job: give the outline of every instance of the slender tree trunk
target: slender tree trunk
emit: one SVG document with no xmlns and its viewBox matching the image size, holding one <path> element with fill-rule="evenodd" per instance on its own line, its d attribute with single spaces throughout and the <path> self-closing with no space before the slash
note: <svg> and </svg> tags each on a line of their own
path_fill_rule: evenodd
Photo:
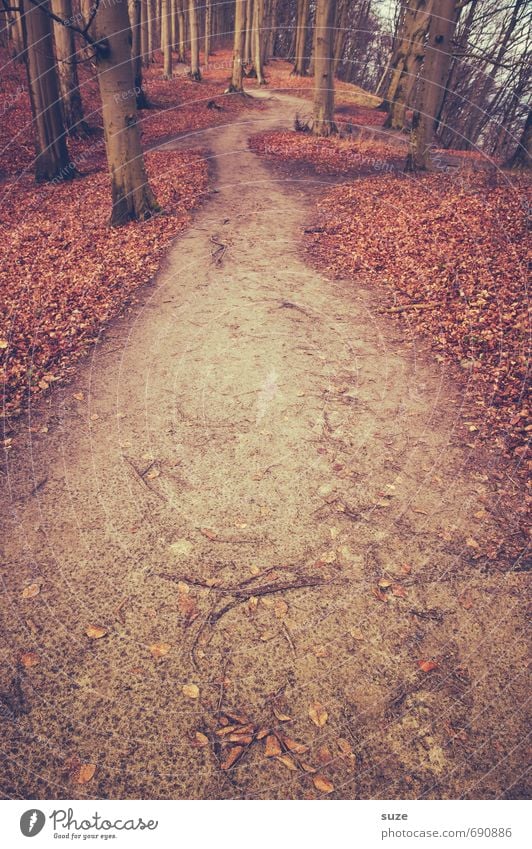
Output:
<svg viewBox="0 0 532 849">
<path fill-rule="evenodd" d="M 347 23 L 349 4 L 349 0 L 338 0 L 337 4 L 336 23 L 336 27 L 334 37 L 333 49 L 334 53 L 334 74 L 336 75 L 340 64 L 343 58 L 347 34 Z"/>
<path fill-rule="evenodd" d="M 279 0 L 270 0 L 269 28 L 267 33 L 266 54 L 267 59 L 272 58 L 275 54 L 275 49 L 277 30 L 277 17 Z"/>
<path fill-rule="evenodd" d="M 146 0 L 147 16 L 147 36 L 148 40 L 147 47 L 147 54 L 146 63 L 152 63 L 154 60 L 154 55 L 156 47 L 156 36 L 157 32 L 156 13 L 156 0 Z"/>
<path fill-rule="evenodd" d="M 306 76 L 306 71 L 307 57 L 305 56 L 307 39 L 307 33 L 309 13 L 309 0 L 298 0 L 297 5 L 295 48 L 295 56 L 292 74 L 296 76 Z"/>
<path fill-rule="evenodd" d="M 149 54 L 148 43 L 148 0 L 140 0 L 140 46 L 141 62 L 144 67 L 149 63 L 148 52 Z"/>
<path fill-rule="evenodd" d="M 186 63 L 186 45 L 185 22 L 185 15 L 183 5 L 184 0 L 177 0 L 177 15 L 178 37 L 178 42 L 177 46 L 178 50 L 178 61 L 182 63 Z"/>
<path fill-rule="evenodd" d="M 243 93 L 243 63 L 245 15 L 246 0 L 235 0 L 234 42 L 233 47 L 233 57 L 231 81 L 227 90 L 229 92 Z"/>
<path fill-rule="evenodd" d="M 161 44 L 163 55 L 163 77 L 168 80 L 172 78 L 172 44 L 171 21 L 171 16 L 172 0 L 162 0 L 161 5 Z"/>
<path fill-rule="evenodd" d="M 402 52 L 400 63 L 394 72 L 387 96 L 388 116 L 385 122 L 384 127 L 400 130 L 404 129 L 407 110 L 419 71 L 423 63 L 425 52 L 425 42 L 431 18 L 432 0 L 420 0 L 415 7 L 410 7 L 405 14 L 405 32 L 401 47 Z"/>
<path fill-rule="evenodd" d="M 76 50 L 73 31 L 55 20 L 53 25 L 56 54 L 56 60 L 62 111 L 64 127 L 71 136 L 88 135 L 89 129 L 84 119 L 77 69 Z M 72 9 L 71 0 L 52 0 L 52 12 L 62 20 L 66 21 L 72 19 Z"/>
<path fill-rule="evenodd" d="M 252 53 L 253 66 L 257 79 L 258 85 L 263 85 L 267 82 L 264 77 L 263 68 L 262 42 L 261 35 L 263 20 L 264 0 L 254 0 L 253 9 Z"/>
<path fill-rule="evenodd" d="M 209 60 L 211 40 L 212 22 L 212 0 L 205 0 L 205 26 L 204 49 L 204 60 L 206 66 Z"/>
<path fill-rule="evenodd" d="M 54 55 L 51 19 L 48 14 L 48 0 L 42 0 L 37 7 L 27 0 L 22 0 L 23 18 L 23 30 L 26 34 L 27 54 L 26 64 L 33 121 L 36 155 L 34 166 L 36 181 L 66 180 L 76 175 L 75 167 L 70 161 L 67 148 L 65 127 L 62 119 L 60 95 Z"/>
<path fill-rule="evenodd" d="M 410 140 L 410 148 L 406 165 L 407 171 L 426 170 L 430 167 L 430 149 L 433 139 L 435 122 L 438 114 L 451 61 L 452 40 L 456 26 L 458 14 L 458 0 L 438 0 L 438 14 L 431 17 L 417 108 L 414 115 Z"/>
<path fill-rule="evenodd" d="M 148 108 L 148 102 L 143 88 L 142 65 L 141 42 L 141 0 L 128 0 L 128 9 L 131 32 L 131 59 L 133 72 L 134 86 L 137 109 L 143 109 Z"/>
<path fill-rule="evenodd" d="M 160 209 L 147 180 L 138 127 L 132 64 L 130 60 L 130 33 L 127 7 L 124 2 L 112 3 L 104 2 L 100 6 L 91 28 L 100 46 L 96 53 L 96 65 L 101 98 L 107 159 L 111 178 L 112 208 L 111 225 L 121 225 L 130 220 L 144 220 Z"/>
<path fill-rule="evenodd" d="M 245 65 L 251 64 L 252 50 L 252 36 L 253 14 L 253 0 L 246 0 L 245 5 L 245 34 L 244 43 L 243 60 Z"/>
<path fill-rule="evenodd" d="M 333 72 L 334 64 L 333 47 L 336 5 L 335 0 L 317 0 L 315 31 L 316 35 L 315 48 L 314 116 L 313 131 L 315 135 L 328 136 L 337 131 L 334 121 L 334 76 Z"/>
<path fill-rule="evenodd" d="M 189 24 L 190 34 L 191 58 L 190 77 L 194 80 L 201 81 L 199 43 L 200 42 L 197 4 L 197 0 L 189 0 Z"/>
<path fill-rule="evenodd" d="M 507 163 L 507 167 L 523 170 L 532 168 L 532 108 L 529 108 L 526 121 L 523 130 L 520 140 L 515 152 Z"/>
</svg>

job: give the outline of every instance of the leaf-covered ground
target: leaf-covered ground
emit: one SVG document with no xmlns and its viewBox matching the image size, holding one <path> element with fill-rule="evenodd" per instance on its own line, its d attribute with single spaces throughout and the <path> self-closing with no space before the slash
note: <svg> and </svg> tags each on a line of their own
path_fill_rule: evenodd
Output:
<svg viewBox="0 0 532 849">
<path fill-rule="evenodd" d="M 255 151 L 270 157 L 287 160 L 311 167 L 317 174 L 346 175 L 368 168 L 375 170 L 388 170 L 400 165 L 407 149 L 390 141 L 376 141 L 372 139 L 354 138 L 319 138 L 311 134 L 286 131 L 270 131 L 257 134 L 250 138 L 250 147 Z"/>
<path fill-rule="evenodd" d="M 70 183 L 36 186 L 32 174 L 34 152 L 31 133 L 31 114 L 23 65 L 14 63 L 0 50 L 3 70 L 0 86 L 0 180 L 0 228 L 2 243 L 2 267 L 0 274 L 0 360 L 3 412 L 9 416 L 19 411 L 30 394 L 36 395 L 65 374 L 71 364 L 97 336 L 100 328 L 130 302 L 136 288 L 152 279 L 172 239 L 189 224 L 191 209 L 198 204 L 207 189 L 207 163 L 200 153 L 153 152 L 147 155 L 148 174 L 164 213 L 145 223 L 134 223 L 114 231 L 109 228 L 110 198 L 97 81 L 87 65 L 81 66 L 80 82 L 85 114 L 91 133 L 88 138 L 69 139 L 69 152 L 80 176 Z M 160 62 L 145 70 L 144 89 L 152 107 L 138 114 L 145 148 L 180 133 L 198 133 L 205 128 L 229 122 L 244 108 L 261 106 L 241 98 L 224 95 L 224 68 L 218 69 L 199 84 L 188 79 L 181 65 L 178 76 L 170 81 L 162 80 Z"/>
<path fill-rule="evenodd" d="M 319 204 L 319 232 L 308 235 L 309 253 L 334 277 L 362 278 L 386 285 L 381 289 L 383 305 L 413 330 L 428 335 L 438 358 L 447 357 L 462 367 L 473 410 L 470 432 L 488 435 L 517 458 L 524 458 L 530 427 L 526 385 L 529 356 L 529 306 L 525 274 L 531 254 L 527 228 L 527 211 L 532 195 L 530 184 L 476 173 L 458 179 L 434 173 L 417 179 L 381 175 L 334 188 Z"/>
</svg>

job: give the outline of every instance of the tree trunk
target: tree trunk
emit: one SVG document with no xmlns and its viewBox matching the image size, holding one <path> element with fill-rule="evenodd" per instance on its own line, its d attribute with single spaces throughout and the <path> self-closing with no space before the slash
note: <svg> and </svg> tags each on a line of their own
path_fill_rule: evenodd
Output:
<svg viewBox="0 0 532 849">
<path fill-rule="evenodd" d="M 193 80 L 200 81 L 201 77 L 199 57 L 199 26 L 197 10 L 197 0 L 189 0 L 189 25 L 190 33 L 191 59 L 190 76 Z"/>
<path fill-rule="evenodd" d="M 161 45 L 163 53 L 163 77 L 167 80 L 172 78 L 172 45 L 171 18 L 172 0 L 162 0 L 161 5 Z"/>
<path fill-rule="evenodd" d="M 336 19 L 336 26 L 333 45 L 334 55 L 334 74 L 336 75 L 340 64 L 343 58 L 347 34 L 347 22 L 349 5 L 348 0 L 338 0 Z"/>
<path fill-rule="evenodd" d="M 133 72 L 134 86 L 137 109 L 143 109 L 148 108 L 148 102 L 143 89 L 142 66 L 141 39 L 141 0 L 128 0 L 128 9 L 131 32 L 131 60 Z"/>
<path fill-rule="evenodd" d="M 259 85 L 264 85 L 266 82 L 263 71 L 263 65 L 262 42 L 261 35 L 263 20 L 264 0 L 254 0 L 253 7 L 252 51 L 253 67 L 256 75 L 257 81 Z"/>
<path fill-rule="evenodd" d="M 154 55 L 156 47 L 157 26 L 156 17 L 156 0 L 146 0 L 147 8 L 147 24 L 148 38 L 146 63 L 154 61 Z"/>
<path fill-rule="evenodd" d="M 401 44 L 399 48 L 401 52 L 401 60 L 399 65 L 395 68 L 386 98 L 388 110 L 388 116 L 385 122 L 384 127 L 401 130 L 405 127 L 406 112 L 419 71 L 423 63 L 425 52 L 425 42 L 431 18 L 432 0 L 421 0 L 414 6 L 407 8 L 405 15 L 405 27 Z"/>
<path fill-rule="evenodd" d="M 231 80 L 227 91 L 232 92 L 243 93 L 243 63 L 245 16 L 246 4 L 246 0 L 235 0 L 234 42 L 233 47 L 233 56 Z"/>
<path fill-rule="evenodd" d="M 84 119 L 77 69 L 76 50 L 73 31 L 55 20 L 53 25 L 58 78 L 64 127 L 71 136 L 88 135 L 89 129 Z M 52 0 L 52 12 L 63 21 L 71 20 L 72 16 L 72 7 L 71 0 Z"/>
<path fill-rule="evenodd" d="M 418 97 L 418 104 L 414 114 L 410 139 L 410 148 L 406 164 L 406 171 L 427 170 L 430 166 L 430 149 L 433 139 L 435 122 L 438 114 L 451 61 L 452 40 L 456 26 L 458 14 L 458 0 L 441 0 L 438 4 L 438 14 L 431 17 L 421 82 Z"/>
<path fill-rule="evenodd" d="M 243 61 L 245 65 L 251 64 L 252 50 L 252 37 L 253 15 L 253 0 L 246 0 L 245 5 L 245 33 L 244 40 Z"/>
<path fill-rule="evenodd" d="M 523 130 L 519 143 L 515 152 L 506 164 L 506 167 L 523 170 L 531 168 L 532 164 L 532 108 L 529 108 L 526 121 Z"/>
<path fill-rule="evenodd" d="M 336 6 L 335 0 L 317 0 L 315 30 L 315 55 L 314 66 L 315 72 L 314 95 L 314 112 L 313 131 L 316 136 L 328 136 L 338 131 L 334 122 L 334 77 L 333 70 L 334 66 L 333 47 Z"/>
<path fill-rule="evenodd" d="M 140 0 L 140 46 L 141 62 L 145 67 L 149 62 L 148 33 L 148 0 Z"/>
<path fill-rule="evenodd" d="M 204 50 L 204 62 L 206 66 L 209 60 L 211 39 L 212 21 L 212 0 L 205 0 L 205 27 Z"/>
<path fill-rule="evenodd" d="M 130 60 L 130 33 L 127 6 L 124 2 L 112 3 L 101 3 L 91 29 L 99 45 L 96 55 L 96 64 L 101 100 L 107 158 L 111 179 L 112 205 L 111 225 L 121 225 L 130 220 L 144 220 L 160 210 L 147 179 L 137 120 L 132 64 Z"/>
<path fill-rule="evenodd" d="M 186 63 L 186 45 L 185 22 L 185 15 L 183 5 L 184 0 L 177 0 L 177 11 L 176 9 L 178 34 L 177 38 L 178 42 L 177 46 L 178 54 L 178 61 L 182 63 Z"/>
<path fill-rule="evenodd" d="M 295 50 L 295 59 L 292 74 L 296 76 L 305 76 L 307 60 L 305 55 L 306 49 L 308 21 L 309 15 L 309 0 L 298 0 L 297 5 L 296 27 Z"/>
<path fill-rule="evenodd" d="M 32 112 L 36 154 L 34 164 L 36 182 L 71 179 L 76 173 L 75 166 L 70 162 L 66 141 L 66 134 L 62 119 L 59 87 L 54 56 L 51 20 L 48 14 L 48 0 L 42 0 L 37 7 L 27 0 L 22 0 L 23 18 L 23 30 L 26 34 L 27 55 L 26 62 L 29 90 Z"/>
</svg>

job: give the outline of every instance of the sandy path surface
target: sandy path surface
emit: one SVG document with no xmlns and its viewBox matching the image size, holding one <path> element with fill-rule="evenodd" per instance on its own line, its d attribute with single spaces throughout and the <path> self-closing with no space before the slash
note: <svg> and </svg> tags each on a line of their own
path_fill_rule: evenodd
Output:
<svg viewBox="0 0 532 849">
<path fill-rule="evenodd" d="M 128 317 L 110 327 L 71 386 L 56 391 L 34 421 L 29 445 L 12 456 L 5 478 L 1 678 L 2 795 L 35 798 L 295 798 L 320 796 L 311 773 L 265 756 L 263 742 L 252 742 L 231 770 L 220 769 L 219 710 L 244 711 L 254 725 L 283 730 L 309 748 L 303 759 L 334 784 L 333 797 L 512 797 L 524 793 L 522 742 L 526 734 L 523 574 L 487 566 L 478 549 L 497 515 L 494 471 L 466 447 L 456 429 L 461 398 L 451 382 L 404 340 L 401 330 L 376 313 L 374 296 L 363 288 L 331 283 L 306 265 L 300 250 L 301 233 L 311 214 L 307 183 L 283 179 L 247 148 L 247 137 L 263 128 L 292 125 L 296 99 L 273 98 L 264 113 L 191 139 L 213 151 L 216 190 L 170 253 L 165 268 Z M 85 784 L 75 784 L 78 763 L 96 763 L 95 776 Z M 309 717 L 310 704 L 324 705 L 328 719 L 320 728 Z M 100 639 L 85 635 L 90 624 L 107 630 Z M 435 660 L 437 668 L 423 673 L 417 661 Z M 24 599 L 22 589 L 35 583 L 39 594 Z M 199 698 L 184 695 L 182 687 L 198 686 Z M 207 735 L 208 745 L 195 746 L 197 730 Z M 155 659 L 153 646 L 163 643 L 164 656 Z"/>
</svg>

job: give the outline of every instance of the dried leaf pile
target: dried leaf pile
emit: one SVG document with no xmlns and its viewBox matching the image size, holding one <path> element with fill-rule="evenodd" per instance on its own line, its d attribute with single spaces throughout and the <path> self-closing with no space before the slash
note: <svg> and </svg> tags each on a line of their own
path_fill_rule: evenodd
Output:
<svg viewBox="0 0 532 849">
<path fill-rule="evenodd" d="M 438 356 L 459 364 L 467 378 L 467 396 L 473 411 L 465 422 L 470 439 L 472 433 L 494 439 L 497 447 L 507 450 L 519 461 L 524 458 L 530 429 L 526 380 L 529 357 L 529 327 L 526 270 L 530 255 L 530 241 L 527 229 L 527 210 L 532 195 L 530 183 L 523 178 L 512 181 L 480 173 L 465 172 L 459 179 L 435 173 L 415 179 L 380 175 L 334 188 L 319 205 L 318 231 L 308 237 L 308 249 L 319 265 L 337 278 L 360 276 L 385 285 L 383 306 L 429 337 Z"/>
<path fill-rule="evenodd" d="M 257 134 L 251 137 L 249 142 L 251 149 L 259 153 L 273 158 L 295 162 L 311 167 L 317 174 L 342 175 L 353 174 L 365 168 L 379 171 L 386 167 L 390 168 L 400 165 L 406 154 L 406 148 L 396 144 L 365 139 L 348 139 L 336 137 L 319 138 L 310 134 L 284 131 L 271 131 Z"/>
<path fill-rule="evenodd" d="M 150 280 L 157 270 L 162 256 L 174 238 L 190 221 L 189 213 L 207 189 L 207 166 L 200 153 L 153 152 L 146 156 L 149 178 L 164 212 L 147 222 L 134 222 L 118 229 L 109 229 L 110 193 L 107 174 L 99 172 L 68 184 L 42 186 L 36 189 L 30 176 L 18 181 L 15 192 L 0 207 L 0 230 L 2 234 L 3 262 L 0 274 L 0 364 L 2 371 L 4 406 L 6 414 L 17 413 L 28 395 L 47 389 L 50 383 L 64 376 L 73 359 L 79 356 L 97 336 L 100 328 L 132 300 L 135 289 Z"/>
</svg>

